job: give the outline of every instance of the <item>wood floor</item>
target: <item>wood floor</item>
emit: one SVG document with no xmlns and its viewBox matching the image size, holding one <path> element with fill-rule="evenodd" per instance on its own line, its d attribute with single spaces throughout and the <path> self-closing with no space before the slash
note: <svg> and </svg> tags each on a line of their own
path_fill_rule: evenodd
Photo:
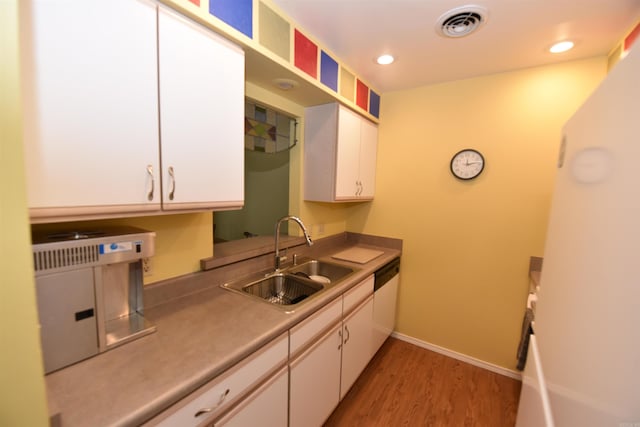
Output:
<svg viewBox="0 0 640 427">
<path fill-rule="evenodd" d="M 426 426 L 443 427 L 447 426 L 514 427 L 521 385 L 520 381 L 497 374 L 394 338 L 389 338 L 324 425 L 328 427 L 365 427 Z"/>
</svg>

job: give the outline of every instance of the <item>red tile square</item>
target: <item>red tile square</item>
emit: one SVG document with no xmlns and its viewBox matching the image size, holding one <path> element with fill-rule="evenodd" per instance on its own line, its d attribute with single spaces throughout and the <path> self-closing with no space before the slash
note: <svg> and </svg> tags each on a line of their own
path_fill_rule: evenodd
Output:
<svg viewBox="0 0 640 427">
<path fill-rule="evenodd" d="M 314 78 L 317 78 L 318 72 L 318 46 L 310 40 L 299 31 L 296 29 L 294 32 L 294 65 Z"/>
<path fill-rule="evenodd" d="M 200 6 L 200 0 L 188 0 L 192 3 L 198 6 Z"/>
<path fill-rule="evenodd" d="M 364 83 L 357 79 L 356 92 L 356 104 L 361 108 L 366 111 L 368 110 L 369 96 L 369 88 Z"/>
<path fill-rule="evenodd" d="M 640 23 L 636 25 L 636 26 L 624 40 L 624 51 L 628 51 L 636 40 L 640 34 Z"/>
</svg>

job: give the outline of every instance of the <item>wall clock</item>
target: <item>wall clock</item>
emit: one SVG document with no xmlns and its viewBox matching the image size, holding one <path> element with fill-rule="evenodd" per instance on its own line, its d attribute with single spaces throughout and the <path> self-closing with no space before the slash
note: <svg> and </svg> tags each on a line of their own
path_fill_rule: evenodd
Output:
<svg viewBox="0 0 640 427">
<path fill-rule="evenodd" d="M 470 180 L 475 178 L 480 175 L 484 168 L 485 162 L 484 158 L 479 151 L 472 149 L 463 149 L 455 154 L 451 159 L 450 170 L 455 177 L 462 180 Z"/>
</svg>

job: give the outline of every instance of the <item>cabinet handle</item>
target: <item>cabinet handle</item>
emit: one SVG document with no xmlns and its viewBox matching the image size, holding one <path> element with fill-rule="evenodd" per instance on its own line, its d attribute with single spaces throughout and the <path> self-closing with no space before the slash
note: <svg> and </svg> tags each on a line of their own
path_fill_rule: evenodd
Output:
<svg viewBox="0 0 640 427">
<path fill-rule="evenodd" d="M 153 171 L 153 166 L 148 164 L 147 169 L 147 173 L 149 176 L 151 180 L 151 186 L 149 191 L 147 197 L 149 201 L 152 201 L 154 197 L 154 191 L 155 181 Z"/>
<path fill-rule="evenodd" d="M 344 328 L 346 332 L 346 337 L 344 341 L 344 345 L 345 344 L 349 341 L 350 335 L 350 330 L 349 332 L 348 327 L 346 324 Z"/>
<path fill-rule="evenodd" d="M 195 413 L 194 417 L 198 417 L 204 414 L 211 412 L 213 410 L 210 408 L 203 408 L 205 409 L 201 409 Z"/>
<path fill-rule="evenodd" d="M 221 405 L 224 401 L 229 393 L 230 393 L 230 389 L 226 389 L 220 396 L 219 400 L 215 407 L 217 407 Z M 204 414 L 212 412 L 215 408 L 204 408 L 199 410 L 195 413 L 194 417 L 198 417 Z"/>
<path fill-rule="evenodd" d="M 224 393 L 222 393 L 217 404 L 217 406 L 219 406 L 223 403 L 230 391 L 230 389 L 226 389 Z"/>
<path fill-rule="evenodd" d="M 343 331 L 339 330 L 338 333 L 340 340 L 340 344 L 338 345 L 338 349 L 339 351 L 342 347 L 342 332 Z"/>
<path fill-rule="evenodd" d="M 175 177 L 174 170 L 172 166 L 171 165 L 168 169 L 168 173 L 171 179 L 171 185 L 169 193 L 169 200 L 173 200 L 174 199 L 175 187 Z"/>
</svg>

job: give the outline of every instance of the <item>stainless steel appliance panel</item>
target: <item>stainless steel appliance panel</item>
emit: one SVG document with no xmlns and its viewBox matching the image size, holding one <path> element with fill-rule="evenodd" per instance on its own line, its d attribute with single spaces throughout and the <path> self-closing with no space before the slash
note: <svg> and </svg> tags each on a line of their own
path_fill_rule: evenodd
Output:
<svg viewBox="0 0 640 427">
<path fill-rule="evenodd" d="M 47 373 L 92 356 L 98 353 L 98 341 L 95 317 L 95 300 L 92 267 L 39 277 L 36 283 L 38 306 L 41 328 L 41 339 L 44 358 L 44 368 Z"/>
</svg>

